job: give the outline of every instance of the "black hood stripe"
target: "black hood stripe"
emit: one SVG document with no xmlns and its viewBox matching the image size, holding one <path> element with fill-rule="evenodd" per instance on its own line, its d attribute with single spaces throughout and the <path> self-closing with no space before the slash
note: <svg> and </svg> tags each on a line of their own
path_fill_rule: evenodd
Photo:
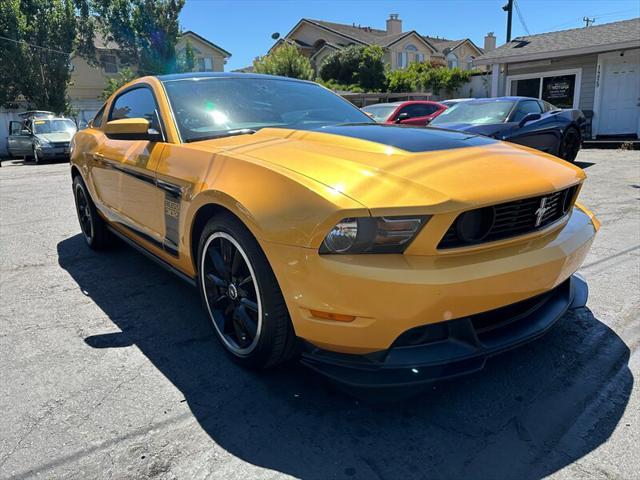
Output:
<svg viewBox="0 0 640 480">
<path fill-rule="evenodd" d="M 332 134 L 361 139 L 394 147 L 411 152 L 423 152 L 454 149 L 493 144 L 496 140 L 472 134 L 431 128 L 373 124 L 360 124 L 356 125 L 341 125 L 325 127 L 317 130 L 319 132 Z"/>
</svg>

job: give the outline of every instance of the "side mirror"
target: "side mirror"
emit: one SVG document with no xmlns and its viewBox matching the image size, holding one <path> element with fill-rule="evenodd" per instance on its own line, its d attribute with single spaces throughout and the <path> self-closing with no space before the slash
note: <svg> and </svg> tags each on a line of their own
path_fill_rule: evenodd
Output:
<svg viewBox="0 0 640 480">
<path fill-rule="evenodd" d="M 128 118 L 124 119 L 113 120 L 106 123 L 105 128 L 105 133 L 108 138 L 118 140 L 145 140 L 155 142 L 164 140 L 162 134 L 150 126 L 150 122 L 144 118 Z"/>
<path fill-rule="evenodd" d="M 539 113 L 529 113 L 526 115 L 520 120 L 519 125 L 520 128 L 524 126 L 526 124 L 533 121 L 540 119 L 542 115 Z"/>
<path fill-rule="evenodd" d="M 409 113 L 405 112 L 403 112 L 398 115 L 395 121 L 395 123 L 400 123 L 404 120 L 406 120 L 410 118 L 410 117 Z"/>
</svg>

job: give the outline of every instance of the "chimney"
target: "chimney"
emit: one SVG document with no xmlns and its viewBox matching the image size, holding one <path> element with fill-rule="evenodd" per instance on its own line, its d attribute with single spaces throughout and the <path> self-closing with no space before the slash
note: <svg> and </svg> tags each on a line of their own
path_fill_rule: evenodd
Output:
<svg viewBox="0 0 640 480">
<path fill-rule="evenodd" d="M 494 32 L 489 32 L 484 38 L 484 52 L 488 52 L 495 49 L 496 47 L 496 37 L 494 36 Z"/>
<path fill-rule="evenodd" d="M 388 19 L 386 21 L 386 31 L 388 35 L 397 34 L 402 33 L 402 20 L 399 19 L 399 14 L 390 14 Z"/>
</svg>

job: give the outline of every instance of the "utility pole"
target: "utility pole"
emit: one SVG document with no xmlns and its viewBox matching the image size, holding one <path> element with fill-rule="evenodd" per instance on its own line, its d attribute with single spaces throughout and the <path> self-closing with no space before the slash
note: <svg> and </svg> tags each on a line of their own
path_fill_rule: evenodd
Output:
<svg viewBox="0 0 640 480">
<path fill-rule="evenodd" d="M 592 24 L 595 23 L 595 18 L 590 18 L 585 16 L 584 18 L 583 16 L 583 20 L 585 23 L 585 27 L 589 27 L 591 23 Z"/>
<path fill-rule="evenodd" d="M 507 43 L 511 41 L 512 19 L 513 6 L 514 0 L 508 0 L 508 3 L 502 7 L 503 11 L 507 11 L 507 26 L 506 41 Z"/>
</svg>

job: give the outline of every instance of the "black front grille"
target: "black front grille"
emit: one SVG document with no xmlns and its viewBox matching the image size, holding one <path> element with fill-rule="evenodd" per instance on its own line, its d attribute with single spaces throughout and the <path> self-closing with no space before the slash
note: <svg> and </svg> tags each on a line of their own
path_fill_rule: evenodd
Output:
<svg viewBox="0 0 640 480">
<path fill-rule="evenodd" d="M 462 214 L 456 218 L 438 245 L 439 249 L 453 248 L 474 245 L 526 234 L 542 229 L 563 217 L 570 209 L 573 204 L 578 186 L 574 186 L 550 194 L 518 200 L 489 207 L 478 210 L 490 209 L 493 222 L 482 238 L 466 239 L 461 236 L 459 224 Z M 540 209 L 544 198 L 544 209 Z"/>
</svg>

